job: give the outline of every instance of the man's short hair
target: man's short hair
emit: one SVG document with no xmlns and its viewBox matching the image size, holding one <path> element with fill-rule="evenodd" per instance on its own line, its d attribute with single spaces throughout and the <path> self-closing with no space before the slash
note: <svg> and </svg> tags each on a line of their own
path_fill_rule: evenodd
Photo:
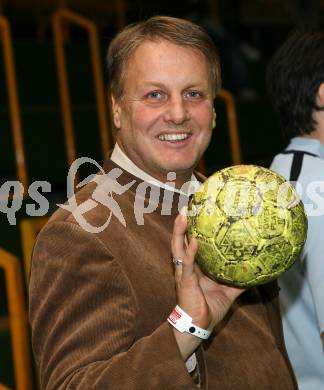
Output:
<svg viewBox="0 0 324 390">
<path fill-rule="evenodd" d="M 177 45 L 190 48 L 201 52 L 206 58 L 210 66 L 210 78 L 215 96 L 221 84 L 220 64 L 217 50 L 212 40 L 203 28 L 192 22 L 182 19 L 164 16 L 155 16 L 145 21 L 129 25 L 118 34 L 111 42 L 108 51 L 107 60 L 110 91 L 117 100 L 122 97 L 127 66 L 129 59 L 136 49 L 145 41 L 150 41 L 157 42 L 161 40 L 165 40 Z"/>
<path fill-rule="evenodd" d="M 308 134 L 315 130 L 316 122 L 313 117 L 313 110 L 323 110 L 323 107 L 319 107 L 316 102 L 317 94 L 320 86 L 324 81 L 324 32 L 294 32 L 275 54 L 268 65 L 267 74 L 267 81 L 268 91 L 274 107 L 279 116 L 283 129 L 288 136 L 291 137 L 303 134 Z"/>
</svg>

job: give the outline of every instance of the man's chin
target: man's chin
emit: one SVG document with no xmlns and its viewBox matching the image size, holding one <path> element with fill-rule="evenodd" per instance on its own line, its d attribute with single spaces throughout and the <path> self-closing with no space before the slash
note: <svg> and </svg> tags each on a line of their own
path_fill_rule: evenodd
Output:
<svg viewBox="0 0 324 390">
<path fill-rule="evenodd" d="M 174 172 L 178 175 L 185 176 L 191 176 L 192 173 L 197 165 L 197 163 L 190 162 L 192 163 L 172 164 L 167 164 L 164 168 L 165 173 Z"/>
</svg>

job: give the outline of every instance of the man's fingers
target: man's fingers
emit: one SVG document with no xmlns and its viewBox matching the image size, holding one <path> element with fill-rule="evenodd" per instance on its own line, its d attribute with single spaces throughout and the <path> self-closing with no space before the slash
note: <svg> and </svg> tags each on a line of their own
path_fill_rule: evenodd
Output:
<svg viewBox="0 0 324 390">
<path fill-rule="evenodd" d="M 188 245 L 186 249 L 186 256 L 184 264 L 182 273 L 183 277 L 187 277 L 191 275 L 194 271 L 194 265 L 195 255 L 197 251 L 198 247 L 198 245 L 197 240 L 193 238 L 193 239 L 190 240 Z"/>
<path fill-rule="evenodd" d="M 171 247 L 174 264 L 175 272 L 175 279 L 177 284 L 181 282 L 183 264 L 184 260 L 185 256 L 185 249 L 184 238 L 186 227 L 186 221 L 183 220 L 185 217 L 181 215 L 178 215 L 175 221 L 174 225 L 172 238 L 171 243 Z M 181 265 L 176 264 L 176 260 L 179 260 L 183 263 Z"/>
<path fill-rule="evenodd" d="M 174 225 L 173 234 L 172 238 L 171 245 L 172 252 L 174 257 L 178 257 L 180 258 L 185 255 L 185 244 L 184 239 L 187 225 L 186 218 L 186 217 L 182 215 L 178 215 L 175 221 Z"/>
<path fill-rule="evenodd" d="M 198 243 L 196 238 L 191 238 L 187 247 L 187 252 L 190 257 L 194 258 L 197 252 L 198 248 Z"/>
<path fill-rule="evenodd" d="M 180 214 L 175 221 L 171 245 L 173 257 L 176 259 L 182 260 L 182 265 L 176 265 L 176 279 L 179 280 L 183 276 L 189 276 L 193 273 L 194 269 L 194 258 L 197 251 L 198 246 L 196 240 L 194 239 L 187 243 L 186 237 L 187 223 L 187 216 Z"/>
</svg>

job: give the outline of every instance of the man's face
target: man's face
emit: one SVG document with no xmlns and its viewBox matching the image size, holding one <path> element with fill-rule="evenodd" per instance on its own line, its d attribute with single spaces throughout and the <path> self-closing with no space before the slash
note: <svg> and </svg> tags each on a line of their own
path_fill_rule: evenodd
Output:
<svg viewBox="0 0 324 390">
<path fill-rule="evenodd" d="M 210 81 L 210 70 L 208 62 L 203 54 L 192 49 L 176 45 L 163 40 L 158 42 L 145 41 L 135 50 L 128 63 L 124 86 L 124 95 L 118 102 L 113 97 L 113 107 L 114 123 L 118 130 L 117 135 L 117 142 L 126 155 L 139 167 L 157 179 L 165 181 L 167 172 L 173 171 L 177 172 L 177 182 L 188 180 L 194 168 L 199 161 L 209 143 L 214 120 L 212 87 Z"/>
</svg>

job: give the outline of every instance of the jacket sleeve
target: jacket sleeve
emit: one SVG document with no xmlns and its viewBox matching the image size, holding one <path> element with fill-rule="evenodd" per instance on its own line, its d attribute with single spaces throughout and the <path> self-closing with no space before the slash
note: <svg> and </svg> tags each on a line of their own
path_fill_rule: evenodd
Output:
<svg viewBox="0 0 324 390">
<path fill-rule="evenodd" d="M 165 321 L 149 335 L 138 339 L 136 335 L 137 323 L 137 303 L 130 283 L 117 260 L 111 255 L 106 247 L 95 235 L 85 232 L 77 224 L 62 222 L 50 222 L 40 234 L 34 249 L 30 279 L 30 320 L 32 328 L 33 347 L 43 389 L 181 389 L 196 389 L 182 359 L 169 324 Z"/>
</svg>

